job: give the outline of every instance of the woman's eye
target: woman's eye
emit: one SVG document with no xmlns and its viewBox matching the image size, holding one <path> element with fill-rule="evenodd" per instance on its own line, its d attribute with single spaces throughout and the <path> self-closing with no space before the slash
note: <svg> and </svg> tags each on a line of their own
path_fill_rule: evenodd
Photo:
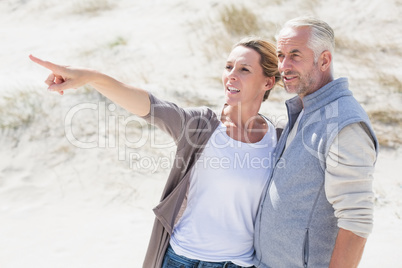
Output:
<svg viewBox="0 0 402 268">
<path fill-rule="evenodd" d="M 226 68 L 225 69 L 229 70 L 233 68 L 232 67 L 228 65 L 224 67 Z"/>
<path fill-rule="evenodd" d="M 249 70 L 246 68 L 242 68 L 242 71 L 244 71 L 248 72 Z"/>
</svg>

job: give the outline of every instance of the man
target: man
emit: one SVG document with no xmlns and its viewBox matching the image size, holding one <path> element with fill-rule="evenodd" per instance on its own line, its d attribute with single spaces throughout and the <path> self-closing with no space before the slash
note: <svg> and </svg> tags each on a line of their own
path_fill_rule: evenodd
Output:
<svg viewBox="0 0 402 268">
<path fill-rule="evenodd" d="M 300 17 L 287 22 L 279 33 L 277 45 L 278 65 L 286 91 L 299 95 L 286 102 L 289 119 L 276 149 L 276 166 L 273 171 L 258 213 L 255 230 L 255 242 L 256 255 L 254 259 L 255 266 L 266 268 L 311 267 L 356 267 L 360 261 L 367 238 L 372 229 L 374 195 L 372 189 L 373 172 L 378 150 L 378 143 L 366 113 L 354 98 L 348 88 L 348 80 L 344 78 L 334 79 L 332 59 L 334 47 L 334 32 L 327 23 L 310 17 Z"/>
</svg>

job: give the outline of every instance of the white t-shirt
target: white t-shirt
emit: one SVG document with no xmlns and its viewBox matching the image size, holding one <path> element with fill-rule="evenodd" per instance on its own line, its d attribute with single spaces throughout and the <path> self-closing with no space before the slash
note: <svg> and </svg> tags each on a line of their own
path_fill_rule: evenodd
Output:
<svg viewBox="0 0 402 268">
<path fill-rule="evenodd" d="M 212 135 L 199 159 L 192 170 L 188 195 L 188 201 L 186 209 L 182 217 L 174 228 L 170 243 L 176 253 L 188 258 L 212 262 L 230 261 L 241 266 L 252 266 L 254 224 L 262 193 L 272 168 L 272 154 L 277 142 L 275 127 L 268 121 L 269 128 L 262 140 L 256 143 L 245 143 L 234 140 L 227 135 L 225 126 L 221 123 Z"/>
</svg>

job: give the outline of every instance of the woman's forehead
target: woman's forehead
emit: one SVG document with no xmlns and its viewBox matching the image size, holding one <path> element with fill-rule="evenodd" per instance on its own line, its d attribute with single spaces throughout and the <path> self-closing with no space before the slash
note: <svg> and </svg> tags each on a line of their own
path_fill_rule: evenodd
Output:
<svg viewBox="0 0 402 268">
<path fill-rule="evenodd" d="M 228 57 L 227 61 L 229 62 L 233 62 L 246 63 L 250 65 L 252 63 L 259 63 L 260 57 L 259 53 L 254 50 L 254 49 L 242 46 L 238 46 L 233 49 Z"/>
</svg>

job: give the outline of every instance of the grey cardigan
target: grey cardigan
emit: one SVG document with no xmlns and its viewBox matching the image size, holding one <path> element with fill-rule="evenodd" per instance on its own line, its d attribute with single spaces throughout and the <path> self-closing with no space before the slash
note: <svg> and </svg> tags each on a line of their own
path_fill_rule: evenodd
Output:
<svg viewBox="0 0 402 268">
<path fill-rule="evenodd" d="M 143 117 L 148 123 L 156 126 L 171 136 L 177 145 L 177 149 L 173 166 L 166 183 L 160 202 L 153 210 L 156 216 L 148 248 L 143 265 L 144 268 L 161 267 L 174 225 L 181 216 L 184 211 L 186 204 L 186 195 L 189 183 L 190 171 L 198 159 L 210 137 L 218 126 L 220 122 L 215 113 L 210 109 L 205 107 L 184 109 L 170 102 L 160 100 L 151 94 L 149 94 L 151 105 L 151 110 L 149 114 Z"/>
</svg>

